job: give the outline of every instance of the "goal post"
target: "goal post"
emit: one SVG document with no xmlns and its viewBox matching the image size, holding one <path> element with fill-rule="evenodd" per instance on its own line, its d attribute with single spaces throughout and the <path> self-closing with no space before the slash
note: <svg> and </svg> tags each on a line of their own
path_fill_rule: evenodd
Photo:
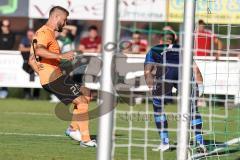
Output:
<svg viewBox="0 0 240 160">
<path fill-rule="evenodd" d="M 98 103 L 100 103 L 99 116 L 98 141 L 97 156 L 97 160 L 111 160 L 112 137 L 113 119 L 113 109 L 111 109 L 114 105 L 114 96 L 112 71 L 114 70 L 113 65 L 115 50 L 104 50 L 103 48 L 102 55 L 102 60 L 103 64 L 102 68 L 101 85 L 100 95 L 100 99 Z M 118 9 L 118 0 L 105 0 L 104 9 L 103 35 L 103 46 L 105 46 L 110 43 L 112 44 L 116 44 L 117 35 L 117 31 Z"/>
<path fill-rule="evenodd" d="M 215 10 L 220 6 L 226 6 L 227 2 L 223 1 L 197 0 L 175 0 L 171 1 L 165 0 L 125 0 L 121 1 L 105 0 L 103 46 L 110 45 L 111 49 L 116 47 L 116 51 L 103 50 L 102 58 L 103 66 L 101 81 L 101 86 L 100 109 L 98 137 L 97 159 L 116 160 L 126 159 L 129 160 L 147 160 L 154 159 L 158 160 L 177 159 L 181 160 L 192 159 L 233 159 L 239 158 L 240 148 L 240 109 L 239 104 L 234 104 L 239 98 L 240 93 L 239 88 L 240 76 L 239 59 L 240 21 L 236 24 L 223 21 L 213 21 L 213 17 L 224 19 L 219 12 Z M 169 103 L 160 106 L 165 115 L 168 124 L 167 128 L 169 139 L 169 149 L 156 151 L 156 148 L 160 148 L 163 141 L 161 131 L 157 126 L 156 121 L 161 121 L 164 117 L 161 119 L 156 116 L 153 99 L 154 97 L 146 84 L 144 74 L 144 63 L 146 58 L 146 54 L 139 54 L 122 50 L 128 44 L 137 38 L 136 33 L 140 34 L 140 39 L 142 43 L 148 47 L 144 53 L 147 53 L 150 48 L 162 43 L 166 28 L 171 29 L 176 33 L 176 42 L 180 47 L 180 58 L 177 84 L 177 88 L 172 87 L 172 95 L 159 96 L 162 102 L 169 99 Z M 198 44 L 197 38 L 198 24 L 199 20 L 204 20 L 204 26 L 206 30 L 211 32 L 210 44 L 210 48 L 203 50 L 210 56 L 196 56 L 198 49 L 192 44 Z M 169 9 L 168 19 L 151 19 L 149 17 L 158 15 L 145 13 L 159 13 L 159 6 L 163 8 L 160 10 L 164 13 Z M 202 75 L 202 86 L 198 85 L 193 74 L 193 68 L 196 64 Z M 214 41 L 214 37 L 218 38 L 224 45 L 222 49 L 218 49 Z M 123 14 L 117 15 L 118 7 L 119 2 L 119 12 L 132 17 L 127 20 L 122 19 Z M 221 55 L 217 61 L 215 55 L 217 51 L 221 51 Z M 175 23 L 174 16 L 182 20 Z M 164 76 L 161 81 L 169 82 Z M 163 67 L 167 67 L 168 63 L 163 63 Z M 114 74 L 110 74 L 112 69 L 114 69 Z M 116 107 L 113 102 L 117 100 Z M 115 63 L 115 68 L 111 65 Z M 114 81 L 111 78 L 116 77 Z M 165 2 L 169 2 L 166 6 Z M 115 51 L 117 54 L 115 58 Z"/>
<path fill-rule="evenodd" d="M 187 159 L 187 155 L 188 139 L 189 141 L 188 134 L 189 125 L 190 121 L 189 119 L 190 118 L 184 119 L 184 115 L 188 115 L 188 117 L 190 117 L 190 93 L 191 89 L 192 67 L 192 59 L 193 45 L 193 41 L 195 18 L 195 9 L 196 1 L 194 0 L 193 1 L 185 0 L 184 7 L 184 29 L 183 50 L 183 58 L 182 75 L 181 96 L 180 108 L 180 112 L 181 118 L 179 122 L 178 142 L 177 153 L 178 160 L 185 160 Z"/>
</svg>

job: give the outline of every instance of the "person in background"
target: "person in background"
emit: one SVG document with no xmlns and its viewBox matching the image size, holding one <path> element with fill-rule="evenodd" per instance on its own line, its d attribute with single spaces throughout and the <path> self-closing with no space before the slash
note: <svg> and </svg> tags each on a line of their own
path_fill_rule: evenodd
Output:
<svg viewBox="0 0 240 160">
<path fill-rule="evenodd" d="M 141 33 L 138 31 L 134 32 L 132 35 L 132 39 L 131 39 L 129 47 L 125 48 L 127 49 L 123 51 L 126 53 L 131 54 L 146 54 L 148 44 L 146 40 L 142 39 Z"/>
<path fill-rule="evenodd" d="M 217 60 L 221 54 L 221 49 L 222 51 L 223 47 L 221 40 L 217 38 L 215 34 L 210 30 L 206 28 L 206 24 L 203 20 L 199 20 L 198 22 L 198 26 L 195 32 L 195 42 L 194 46 L 196 51 L 195 54 L 197 56 L 214 56 L 210 53 L 212 53 L 212 47 L 211 49 L 212 43 L 212 42 L 216 45 L 217 51 L 215 56 Z"/>
<path fill-rule="evenodd" d="M 194 41 L 195 41 L 194 45 L 195 51 L 195 56 L 212 56 L 211 53 L 212 53 L 211 51 L 212 41 L 217 47 L 217 52 L 215 56 L 216 58 L 216 60 L 218 60 L 220 55 L 221 55 L 221 51 L 223 47 L 222 43 L 210 30 L 206 29 L 206 25 L 204 21 L 203 20 L 199 20 L 198 22 L 198 26 L 195 32 L 195 37 Z M 198 67 L 194 67 L 196 80 L 198 84 L 199 88 L 199 92 L 203 94 L 204 87 L 203 82 L 203 78 L 201 73 Z M 201 106 L 205 106 L 206 104 L 206 102 L 202 99 L 201 98 L 198 102 L 198 105 Z"/>
<path fill-rule="evenodd" d="M 28 61 L 30 55 L 31 43 L 33 39 L 34 33 L 35 32 L 31 29 L 29 29 L 26 34 L 26 36 L 22 38 L 18 48 L 19 52 L 20 51 L 23 58 L 23 70 L 27 72 L 30 76 L 30 81 L 34 81 L 35 73 L 33 69 L 29 66 Z M 24 93 L 24 98 L 27 99 L 38 99 L 40 94 L 40 89 L 37 88 L 33 89 L 33 96 L 31 93 L 31 89 L 29 88 L 25 88 L 23 89 Z"/>
<path fill-rule="evenodd" d="M 141 33 L 138 31 L 134 31 L 131 36 L 131 40 L 123 40 L 122 43 L 123 41 L 121 48 L 123 50 L 121 50 L 123 54 L 146 54 L 147 50 L 148 43 L 147 40 L 143 39 Z M 141 104 L 143 100 L 143 98 L 141 97 L 134 97 L 133 100 L 135 104 Z M 139 85 L 139 81 L 140 77 L 135 77 L 135 86 L 137 86 Z"/>
<path fill-rule="evenodd" d="M 88 36 L 83 38 L 80 40 L 80 44 L 78 48 L 81 51 L 87 53 L 100 53 L 101 51 L 102 46 L 101 43 L 101 38 L 102 37 L 98 36 L 98 29 L 97 27 L 93 25 L 88 28 Z"/>
<path fill-rule="evenodd" d="M 73 25 L 67 25 L 62 29 L 64 30 L 57 35 L 57 40 L 60 47 L 61 52 L 64 53 L 75 49 L 74 45 L 74 41 L 76 36 L 77 31 L 77 27 Z"/>
<path fill-rule="evenodd" d="M 10 21 L 7 19 L 3 19 L 1 23 L 0 38 L 0 50 L 12 50 L 14 46 L 15 41 L 15 37 L 14 33 L 11 32 L 10 27 Z M 3 99 L 7 97 L 8 95 L 8 89 L 6 87 L 2 87 L 1 89 L 0 87 L 0 98 Z"/>
</svg>

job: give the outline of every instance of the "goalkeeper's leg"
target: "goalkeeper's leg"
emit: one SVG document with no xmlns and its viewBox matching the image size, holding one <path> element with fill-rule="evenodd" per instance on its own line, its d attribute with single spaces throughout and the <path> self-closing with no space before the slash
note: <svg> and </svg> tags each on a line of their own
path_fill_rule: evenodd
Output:
<svg viewBox="0 0 240 160">
<path fill-rule="evenodd" d="M 198 110 L 197 103 L 197 99 L 198 91 L 197 87 L 198 87 L 196 83 L 194 83 L 192 84 L 191 101 L 191 124 L 192 128 L 194 131 L 195 139 L 196 143 L 199 147 L 199 152 L 206 152 L 207 150 L 204 143 L 202 128 L 202 124 L 203 124 L 201 115 Z"/>
<path fill-rule="evenodd" d="M 164 102 L 162 102 L 161 98 L 153 98 L 153 103 L 154 115 L 155 123 L 159 133 L 162 143 L 163 144 L 168 144 L 169 142 L 168 130 L 167 132 L 168 125 L 167 118 L 164 112 L 163 111 Z"/>
</svg>

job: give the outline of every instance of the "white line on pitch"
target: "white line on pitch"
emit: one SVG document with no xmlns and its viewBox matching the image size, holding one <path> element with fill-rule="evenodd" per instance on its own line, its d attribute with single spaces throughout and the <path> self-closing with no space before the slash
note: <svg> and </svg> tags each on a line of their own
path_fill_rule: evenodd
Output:
<svg viewBox="0 0 240 160">
<path fill-rule="evenodd" d="M 14 115 L 26 115 L 41 116 L 53 116 L 54 114 L 47 113 L 43 113 L 29 112 L 2 112 L 3 114 Z"/>
<path fill-rule="evenodd" d="M 137 141 L 146 141 L 145 139 L 137 138 L 132 138 L 132 140 Z M 147 141 L 156 142 L 160 142 L 160 139 L 149 139 L 151 140 L 147 140 Z M 129 138 L 121 138 L 123 137 L 119 138 L 121 137 L 117 138 L 119 137 L 115 138 L 115 140 L 119 140 L 117 139 L 124 140 L 129 140 Z"/>
<path fill-rule="evenodd" d="M 42 134 L 26 133 L 18 133 L 4 132 L 0 132 L 0 135 L 10 135 L 25 136 L 30 136 L 45 137 L 67 137 L 63 135 L 51 134 Z M 154 142 L 158 142 L 161 140 L 155 139 L 150 139 L 146 141 Z M 128 140 L 128 138 L 118 137 L 119 138 L 115 138 L 115 140 L 120 140 L 118 139 L 123 140 Z M 143 141 L 146 139 L 137 138 L 133 138 L 133 140 L 138 141 Z"/>
<path fill-rule="evenodd" d="M 55 134 L 57 135 L 53 134 L 41 134 L 27 133 L 16 133 L 4 132 L 0 132 L 0 135 L 11 135 L 26 136 L 31 136 L 46 137 L 67 137 L 63 135 L 59 135 Z"/>
</svg>

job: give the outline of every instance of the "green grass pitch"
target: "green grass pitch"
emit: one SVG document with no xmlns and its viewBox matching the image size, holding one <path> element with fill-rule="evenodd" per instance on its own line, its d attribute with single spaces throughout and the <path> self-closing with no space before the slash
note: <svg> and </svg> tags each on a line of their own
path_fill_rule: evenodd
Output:
<svg viewBox="0 0 240 160">
<path fill-rule="evenodd" d="M 78 143 L 65 136 L 64 132 L 67 127 L 69 122 L 58 119 L 54 113 L 55 105 L 46 101 L 31 101 L 16 99 L 8 99 L 4 100 L 0 100 L 0 160 L 80 160 L 92 160 L 96 159 L 96 149 L 92 148 L 81 148 Z M 216 134 L 205 135 L 205 139 L 210 142 L 216 141 L 219 142 L 224 142 L 236 137 L 240 137 L 240 112 L 238 108 L 232 108 L 228 110 L 229 118 L 225 119 L 219 118 L 212 119 L 214 122 L 212 127 Z M 116 123 L 117 127 L 129 128 L 129 119 L 127 119 L 130 108 L 126 103 L 120 103 L 117 107 L 117 111 L 122 111 L 123 114 L 117 114 L 116 119 Z M 239 160 L 240 158 L 239 144 L 227 148 L 221 155 L 209 157 L 208 160 L 218 159 Z M 166 160 L 176 160 L 176 150 L 168 151 L 162 154 L 159 152 L 152 152 L 150 147 L 146 147 L 147 159 L 152 160 L 158 160 L 162 157 Z M 132 145 L 131 150 L 131 160 L 144 160 L 144 148 Z M 125 147 L 118 147 L 115 149 L 114 158 L 116 160 L 124 160 L 128 159 L 129 148 Z M 143 145 L 145 136 L 144 131 L 132 130 L 132 144 Z M 128 144 L 129 132 L 130 131 L 116 130 L 116 144 Z M 148 144 L 155 145 L 159 144 L 157 132 L 149 130 L 147 132 Z M 144 129 L 145 125 L 145 121 L 138 117 L 132 117 L 131 125 L 136 128 L 140 128 Z M 90 135 L 97 136 L 97 119 L 90 120 Z M 223 107 L 216 107 L 212 110 L 214 115 L 224 115 L 226 112 Z M 210 128 L 209 117 L 204 116 L 204 129 L 206 133 Z M 145 111 L 145 105 L 138 105 L 131 108 L 132 110 L 138 112 Z M 169 105 L 165 108 L 167 112 L 176 112 L 176 105 Z M 170 134 L 170 140 L 173 145 L 176 141 L 176 132 L 172 131 Z M 176 120 L 169 120 L 169 128 L 176 129 Z M 209 107 L 205 107 L 200 109 L 200 112 L 204 114 L 209 114 Z M 148 126 L 150 128 L 155 128 L 154 122 L 150 115 Z M 93 101 L 90 106 L 91 110 L 97 105 Z M 152 111 L 151 103 L 148 110 Z"/>
</svg>

